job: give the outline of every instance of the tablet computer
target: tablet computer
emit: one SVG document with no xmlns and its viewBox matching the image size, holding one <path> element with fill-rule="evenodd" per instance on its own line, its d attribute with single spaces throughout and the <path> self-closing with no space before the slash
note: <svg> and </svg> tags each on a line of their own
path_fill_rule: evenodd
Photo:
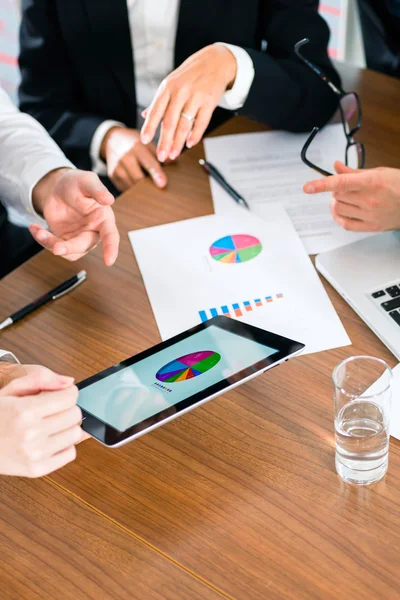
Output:
<svg viewBox="0 0 400 600">
<path fill-rule="evenodd" d="M 78 402 L 83 414 L 82 428 L 100 442 L 109 447 L 118 447 L 164 424 L 232 388 L 237 386 L 300 353 L 305 348 L 303 344 L 226 317 L 219 316 L 206 322 L 105 370 L 79 383 L 79 395 Z"/>
</svg>

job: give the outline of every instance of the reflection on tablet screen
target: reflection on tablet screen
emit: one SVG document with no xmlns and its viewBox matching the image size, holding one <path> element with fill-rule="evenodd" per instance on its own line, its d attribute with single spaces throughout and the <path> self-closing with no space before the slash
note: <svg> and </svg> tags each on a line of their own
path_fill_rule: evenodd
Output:
<svg viewBox="0 0 400 600">
<path fill-rule="evenodd" d="M 79 394 L 79 406 L 102 421 L 122 432 L 139 423 L 224 379 L 228 379 L 242 370 L 276 353 L 277 349 L 262 344 L 215 326 L 211 326 L 128 367 L 124 368 L 82 389 Z"/>
</svg>

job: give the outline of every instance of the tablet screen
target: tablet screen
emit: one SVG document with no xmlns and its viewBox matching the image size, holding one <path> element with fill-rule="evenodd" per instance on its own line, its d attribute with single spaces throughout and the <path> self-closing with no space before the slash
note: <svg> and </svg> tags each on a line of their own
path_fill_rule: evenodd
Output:
<svg viewBox="0 0 400 600">
<path fill-rule="evenodd" d="M 204 390 L 277 353 L 277 349 L 254 341 L 232 332 L 213 325 L 129 366 L 120 366 L 120 369 L 80 390 L 78 403 L 80 407 L 104 423 L 122 432 L 166 409 Z"/>
</svg>

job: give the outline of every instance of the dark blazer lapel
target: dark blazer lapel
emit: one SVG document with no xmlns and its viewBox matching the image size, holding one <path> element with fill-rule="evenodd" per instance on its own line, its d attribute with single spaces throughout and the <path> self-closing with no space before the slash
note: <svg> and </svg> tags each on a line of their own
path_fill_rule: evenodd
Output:
<svg viewBox="0 0 400 600">
<path fill-rule="evenodd" d="M 127 0 L 81 0 L 85 7 L 89 23 L 99 56 L 112 71 L 133 103 L 135 103 L 135 85 L 133 51 L 131 39 L 127 6 Z M 113 14 L 110 19 L 110 5 L 112 5 Z"/>
<path fill-rule="evenodd" d="M 189 56 L 202 47 L 201 42 L 201 33 L 204 28 L 204 23 L 207 18 L 211 18 L 209 9 L 215 0 L 180 0 L 180 5 L 177 31 L 175 47 L 175 67 L 179 66 Z M 194 26 L 196 29 L 196 35 L 194 35 Z"/>
<path fill-rule="evenodd" d="M 174 66 L 177 67 L 185 60 L 185 51 L 189 42 L 187 33 L 188 33 L 192 17 L 192 13 L 193 3 L 189 0 L 180 0 L 180 4 L 176 37 L 175 47 Z"/>
<path fill-rule="evenodd" d="M 206 46 L 217 41 L 228 41 L 223 38 L 232 37 L 231 29 L 236 21 L 231 15 L 235 15 L 240 19 L 242 14 L 245 28 L 249 17 L 258 9 L 259 1 L 262 5 L 267 0 L 180 0 L 180 6 L 175 49 L 175 68 L 191 55 Z"/>
</svg>

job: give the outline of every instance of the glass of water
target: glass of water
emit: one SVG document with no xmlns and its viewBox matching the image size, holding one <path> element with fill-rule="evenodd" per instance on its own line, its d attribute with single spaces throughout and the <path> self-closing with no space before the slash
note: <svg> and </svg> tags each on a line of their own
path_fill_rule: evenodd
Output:
<svg viewBox="0 0 400 600">
<path fill-rule="evenodd" d="M 338 473 L 345 481 L 363 485 L 369 484 L 379 481 L 386 473 L 388 466 L 388 456 L 389 446 L 392 373 L 390 368 L 383 360 L 367 356 L 357 356 L 348 359 L 340 363 L 335 369 L 333 373 L 335 412 L 336 462 L 336 469 Z"/>
</svg>

